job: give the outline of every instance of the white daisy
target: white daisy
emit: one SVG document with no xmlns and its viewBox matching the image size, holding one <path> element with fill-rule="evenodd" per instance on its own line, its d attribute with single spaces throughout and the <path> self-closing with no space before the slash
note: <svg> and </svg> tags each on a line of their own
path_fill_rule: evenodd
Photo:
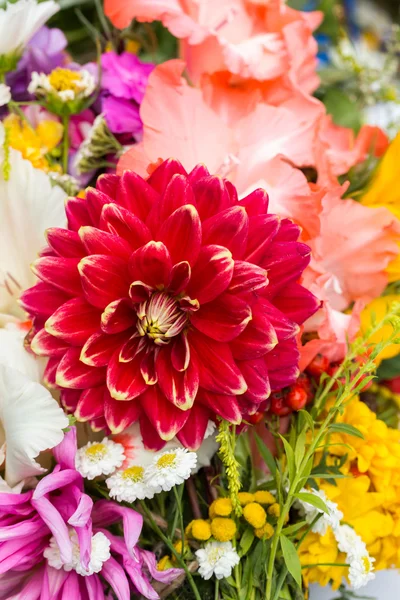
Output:
<svg viewBox="0 0 400 600">
<path fill-rule="evenodd" d="M 348 525 L 343 524 L 345 525 L 341 525 L 334 530 L 334 534 L 337 542 L 339 550 L 347 555 L 358 556 L 363 556 L 367 551 L 366 546 L 361 537 L 357 534 L 353 528 Z"/>
<path fill-rule="evenodd" d="M 337 504 L 329 500 L 323 490 L 318 490 L 312 489 L 310 490 L 302 489 L 301 492 L 310 493 L 320 498 L 328 508 L 329 514 L 327 514 L 317 508 L 313 505 L 303 501 L 299 500 L 296 502 L 304 516 L 307 523 L 311 524 L 318 515 L 321 515 L 317 522 L 316 522 L 312 528 L 312 532 L 316 533 L 322 536 L 326 534 L 328 527 L 331 527 L 334 531 L 340 524 L 340 522 L 343 517 L 343 513 L 338 509 Z"/>
<path fill-rule="evenodd" d="M 356 590 L 364 586 L 376 576 L 373 572 L 373 563 L 376 560 L 370 557 L 365 543 L 359 535 L 349 525 L 341 525 L 334 530 L 334 534 L 340 551 L 346 554 L 346 562 L 350 565 L 349 570 L 349 581 L 352 589 Z"/>
<path fill-rule="evenodd" d="M 157 454 L 154 458 L 151 464 L 147 467 L 145 475 L 145 480 L 148 485 L 154 489 L 155 493 L 171 490 L 174 486 L 182 483 L 190 477 L 192 470 L 196 467 L 197 461 L 197 456 L 195 452 L 190 452 L 186 449 L 182 448 L 176 448 L 176 449 Z"/>
<path fill-rule="evenodd" d="M 57 67 L 48 76 L 44 73 L 32 72 L 31 81 L 28 87 L 30 93 L 41 97 L 50 95 L 55 96 L 64 102 L 72 101 L 80 98 L 82 99 L 88 97 L 94 92 L 96 85 L 95 79 L 91 73 L 84 69 L 77 71 L 65 68 Z"/>
<path fill-rule="evenodd" d="M 89 576 L 95 573 L 99 573 L 102 569 L 103 564 L 111 557 L 110 550 L 110 542 L 103 532 L 98 532 L 92 536 L 91 545 L 91 552 L 89 564 L 87 569 L 82 565 L 80 554 L 80 547 L 78 537 L 75 531 L 72 528 L 69 533 L 72 544 L 73 551 L 71 563 L 66 563 L 62 560 L 59 547 L 55 538 L 53 537 L 50 539 L 49 546 L 45 549 L 43 554 L 50 566 L 58 570 L 62 569 L 69 572 L 73 570 L 81 576 Z"/>
<path fill-rule="evenodd" d="M 111 475 L 117 468 L 121 467 L 125 459 L 124 449 L 122 445 L 106 438 L 99 442 L 90 442 L 78 450 L 75 460 L 76 469 L 85 477 L 90 480 L 101 475 Z"/>
<path fill-rule="evenodd" d="M 372 580 L 375 579 L 375 574 L 373 571 L 373 562 L 375 562 L 374 558 L 370 557 L 367 552 L 365 555 L 357 557 L 347 557 L 350 563 L 349 572 L 349 579 L 350 585 L 353 590 L 357 590 L 366 585 Z"/>
<path fill-rule="evenodd" d="M 208 580 L 214 575 L 218 579 L 228 578 L 231 574 L 233 567 L 239 564 L 240 560 L 239 556 L 233 546 L 231 542 L 210 542 L 202 549 L 197 550 L 195 553 L 199 563 L 199 573 L 203 579 Z"/>
<path fill-rule="evenodd" d="M 15 53 L 20 55 L 29 41 L 35 34 L 46 22 L 51 17 L 60 10 L 60 6 L 53 0 L 49 0 L 42 2 L 37 2 L 37 0 L 20 0 L 14 3 L 7 2 L 4 8 L 0 8 L 0 55 L 7 55 Z"/>
<path fill-rule="evenodd" d="M 115 498 L 119 502 L 125 501 L 126 502 L 131 503 L 138 499 L 150 499 L 154 497 L 155 490 L 147 484 L 145 480 L 145 467 L 138 465 L 131 465 L 130 467 L 118 471 L 106 480 L 106 484 L 109 490 L 109 494 L 111 498 Z"/>
<path fill-rule="evenodd" d="M 11 92 L 10 87 L 3 83 L 1 83 L 0 86 L 0 106 L 3 106 L 7 104 L 11 101 Z"/>
</svg>

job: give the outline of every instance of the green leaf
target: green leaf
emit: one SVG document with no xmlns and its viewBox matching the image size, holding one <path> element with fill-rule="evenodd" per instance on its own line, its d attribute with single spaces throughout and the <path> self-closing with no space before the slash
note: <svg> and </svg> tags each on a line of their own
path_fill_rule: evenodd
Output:
<svg viewBox="0 0 400 600">
<path fill-rule="evenodd" d="M 292 542 L 285 536 L 281 534 L 280 540 L 283 556 L 286 566 L 289 572 L 292 576 L 301 589 L 302 584 L 301 569 L 301 565 L 299 557 L 296 548 Z"/>
<path fill-rule="evenodd" d="M 364 436 L 359 429 L 358 429 L 352 425 L 345 423 L 334 423 L 329 427 L 328 431 L 331 433 L 333 432 L 337 433 L 341 433 L 359 438 L 364 439 Z"/>
<path fill-rule="evenodd" d="M 294 481 L 293 480 L 295 476 L 296 467 L 295 462 L 295 456 L 292 448 L 288 442 L 283 436 L 279 434 L 279 436 L 284 444 L 285 452 L 287 460 L 289 476 L 290 481 Z"/>
<path fill-rule="evenodd" d="M 298 414 L 302 416 L 312 431 L 313 433 L 314 431 L 314 421 L 310 413 L 307 411 L 303 409 L 299 411 L 298 410 Z"/>
<path fill-rule="evenodd" d="M 249 550 L 253 542 L 255 535 L 253 529 L 247 528 L 244 532 L 241 538 L 240 543 L 240 548 L 241 552 L 240 553 L 241 557 L 245 556 Z"/>
<path fill-rule="evenodd" d="M 287 535 L 291 535 L 295 533 L 302 528 L 308 525 L 308 522 L 304 520 L 284 528 L 282 531 L 284 535 L 289 536 Z"/>
<path fill-rule="evenodd" d="M 270 450 L 259 436 L 255 433 L 255 438 L 258 449 L 264 461 L 268 467 L 272 475 L 275 476 L 276 470 L 276 465 L 275 460 Z"/>
<path fill-rule="evenodd" d="M 296 494 L 295 493 L 295 497 L 304 502 L 312 505 L 319 510 L 329 515 L 329 511 L 324 501 L 318 496 L 314 494 L 307 492 L 300 492 Z"/>
<path fill-rule="evenodd" d="M 323 99 L 325 105 L 328 113 L 332 115 L 335 124 L 345 127 L 349 127 L 355 130 L 359 129 L 361 125 L 361 111 L 358 103 L 352 100 L 349 95 L 336 87 L 331 87 L 328 90 Z"/>
<path fill-rule="evenodd" d="M 295 466 L 296 466 L 298 470 L 300 466 L 305 454 L 306 432 L 304 429 L 299 435 L 295 446 Z"/>
<path fill-rule="evenodd" d="M 384 379 L 382 380 L 390 379 L 394 378 L 400 375 L 400 354 L 390 359 L 383 360 L 379 367 L 377 371 L 377 375 L 379 379 Z"/>
</svg>

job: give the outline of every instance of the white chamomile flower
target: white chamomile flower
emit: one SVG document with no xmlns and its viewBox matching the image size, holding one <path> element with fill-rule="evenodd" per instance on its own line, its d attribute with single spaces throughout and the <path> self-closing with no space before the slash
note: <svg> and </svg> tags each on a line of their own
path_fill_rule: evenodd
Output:
<svg viewBox="0 0 400 600">
<path fill-rule="evenodd" d="M 155 490 L 148 485 L 145 480 L 145 467 L 138 465 L 133 465 L 125 469 L 120 470 L 106 480 L 106 484 L 109 490 L 110 497 L 115 499 L 119 502 L 125 501 L 126 502 L 131 503 L 138 499 L 150 499 L 154 497 Z"/>
<path fill-rule="evenodd" d="M 367 551 L 366 546 L 361 537 L 357 534 L 353 528 L 348 525 L 343 524 L 345 525 L 341 525 L 334 530 L 334 534 L 337 542 L 339 550 L 349 556 L 360 556 L 365 555 Z"/>
<path fill-rule="evenodd" d="M 0 106 L 4 106 L 10 102 L 11 100 L 11 92 L 10 87 L 3 83 L 1 83 L 0 86 Z"/>
<path fill-rule="evenodd" d="M 57 67 L 48 75 L 43 73 L 33 72 L 30 83 L 27 90 L 32 94 L 43 97 L 48 96 L 52 96 L 58 98 L 63 102 L 73 101 L 77 99 L 83 99 L 91 95 L 95 89 L 96 85 L 93 75 L 88 71 L 84 69 L 77 71 L 65 68 Z"/>
<path fill-rule="evenodd" d="M 370 557 L 368 553 L 367 553 L 362 556 L 354 557 L 348 557 L 347 559 L 350 564 L 348 576 L 351 588 L 354 590 L 358 590 L 368 584 L 371 580 L 375 579 L 375 575 L 373 566 L 374 558 Z"/>
<path fill-rule="evenodd" d="M 362 539 L 350 526 L 344 524 L 334 529 L 334 534 L 340 551 L 346 554 L 346 562 L 350 565 L 349 570 L 349 581 L 352 589 L 356 590 L 364 586 L 370 581 L 375 578 L 373 571 L 373 563 L 375 559 L 369 556 L 365 542 Z"/>
<path fill-rule="evenodd" d="M 328 508 L 329 514 L 327 514 L 317 508 L 313 505 L 303 501 L 298 501 L 297 504 L 299 505 L 307 523 L 311 524 L 318 515 L 321 515 L 312 528 L 312 532 L 322 536 L 326 534 L 328 527 L 331 527 L 334 531 L 340 524 L 340 522 L 343 517 L 343 513 L 338 508 L 337 504 L 328 499 L 324 491 L 312 489 L 310 490 L 302 489 L 301 492 L 310 493 L 320 498 Z"/>
<path fill-rule="evenodd" d="M 98 532 L 92 536 L 90 560 L 87 569 L 82 565 L 80 554 L 80 547 L 78 537 L 75 531 L 71 529 L 69 533 L 70 539 L 72 543 L 72 561 L 68 563 L 63 562 L 57 542 L 53 536 L 50 540 L 49 545 L 45 550 L 43 554 L 50 566 L 58 570 L 62 569 L 68 572 L 73 570 L 81 576 L 89 576 L 101 571 L 104 563 L 111 557 L 110 550 L 110 542 L 103 532 Z"/>
<path fill-rule="evenodd" d="M 233 568 L 241 561 L 231 542 L 210 542 L 203 548 L 196 551 L 195 554 L 199 563 L 199 573 L 203 579 L 208 580 L 214 575 L 218 579 L 226 578 L 230 576 Z"/>
<path fill-rule="evenodd" d="M 182 448 L 177 448 L 156 455 L 151 463 L 146 470 L 145 480 L 149 486 L 153 488 L 156 494 L 162 491 L 170 491 L 174 486 L 182 483 L 190 477 L 192 470 L 196 467 L 197 461 L 197 456 L 195 452 L 190 452 L 186 449 Z"/>
<path fill-rule="evenodd" d="M 125 459 L 124 448 L 122 445 L 106 438 L 99 442 L 90 442 L 78 450 L 76 455 L 75 462 L 76 469 L 80 472 L 82 476 L 90 480 L 101 475 L 111 475 L 117 468 L 121 467 Z"/>
<path fill-rule="evenodd" d="M 20 0 L 14 3 L 7 2 L 3 8 L 0 8 L 0 55 L 7 55 L 14 54 L 21 55 L 26 45 L 37 32 L 46 22 L 47 20 L 60 10 L 60 6 L 53 0 L 49 0 L 42 2 L 35 0 Z"/>
</svg>

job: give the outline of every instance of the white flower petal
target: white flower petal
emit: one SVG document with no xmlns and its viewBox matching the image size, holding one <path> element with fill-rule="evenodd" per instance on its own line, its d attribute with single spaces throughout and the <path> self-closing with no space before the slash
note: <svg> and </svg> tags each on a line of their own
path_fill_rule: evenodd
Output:
<svg viewBox="0 0 400 600">
<path fill-rule="evenodd" d="M 40 382 L 40 365 L 39 360 L 25 349 L 24 345 L 24 341 L 27 331 L 15 325 L 10 324 L 5 328 L 0 328 L 0 364 L 14 369 L 24 374 L 31 380 Z"/>
<path fill-rule="evenodd" d="M 51 17 L 60 10 L 60 6 L 53 0 L 48 0 L 38 3 L 37 0 L 20 0 L 14 3 L 7 2 L 5 8 L 0 8 L 0 55 L 2 55 L 18 52 L 22 53 L 26 45 L 35 34 L 47 21 Z"/>
<path fill-rule="evenodd" d="M 0 86 L 0 106 L 3 106 L 9 103 L 11 99 L 11 92 L 10 87 L 3 83 L 1 83 Z"/>
</svg>

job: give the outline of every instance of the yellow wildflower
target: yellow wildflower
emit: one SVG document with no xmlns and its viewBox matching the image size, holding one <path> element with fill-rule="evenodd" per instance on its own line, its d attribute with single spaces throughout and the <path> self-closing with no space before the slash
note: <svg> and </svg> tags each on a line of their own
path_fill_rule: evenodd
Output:
<svg viewBox="0 0 400 600">
<path fill-rule="evenodd" d="M 238 494 L 238 498 L 241 505 L 244 506 L 249 503 L 254 501 L 254 495 L 248 492 L 239 492 Z"/>
<path fill-rule="evenodd" d="M 209 510 L 209 514 L 210 518 L 214 518 L 216 516 L 230 516 L 233 509 L 232 502 L 230 498 L 218 498 L 210 505 Z"/>
<path fill-rule="evenodd" d="M 191 522 L 191 529 L 190 533 L 192 537 L 198 540 L 203 541 L 208 540 L 211 536 L 211 528 L 209 522 L 202 519 L 196 519 Z"/>
<path fill-rule="evenodd" d="M 262 504 L 274 504 L 276 501 L 275 497 L 268 491 L 256 491 L 254 495 L 254 500 L 259 503 Z"/>
<path fill-rule="evenodd" d="M 277 503 L 275 503 L 268 507 L 268 514 L 269 514 L 274 517 L 277 518 L 279 517 L 281 512 L 281 508 L 279 504 Z"/>
<path fill-rule="evenodd" d="M 320 566 L 315 566 L 302 570 L 303 581 L 307 586 L 312 583 L 316 583 L 323 587 L 327 586 L 330 581 L 334 590 L 339 588 L 348 571 L 348 567 L 332 566 L 322 566 L 327 563 L 335 563 L 342 564 L 346 563 L 346 556 L 339 552 L 336 540 L 331 529 L 329 528 L 324 536 L 315 533 L 309 532 L 302 543 L 299 550 L 299 557 L 302 565 L 322 565 Z"/>
<path fill-rule="evenodd" d="M 270 523 L 266 522 L 263 527 L 255 529 L 254 533 L 255 533 L 256 537 L 260 538 L 261 539 L 269 539 L 273 536 L 274 532 L 274 529 Z"/>
<path fill-rule="evenodd" d="M 266 513 L 264 509 L 259 503 L 254 502 L 246 505 L 243 510 L 243 515 L 246 521 L 256 529 L 263 527 L 266 522 L 267 517 Z"/>
<path fill-rule="evenodd" d="M 164 571 L 168 569 L 173 568 L 174 566 L 171 560 L 171 556 L 166 555 L 165 556 L 161 558 L 159 562 L 157 564 L 157 570 L 160 571 Z"/>
<path fill-rule="evenodd" d="M 211 531 L 213 536 L 217 541 L 221 542 L 225 542 L 229 541 L 233 539 L 236 533 L 237 529 L 236 525 L 233 519 L 220 517 L 217 517 L 212 520 L 211 525 Z"/>
<path fill-rule="evenodd" d="M 381 321 L 389 311 L 393 302 L 400 302 L 400 295 L 388 295 L 374 299 L 361 313 L 361 333 L 365 333 L 372 323 L 372 317 L 374 313 L 377 322 Z M 393 327 L 389 324 L 382 326 L 375 335 L 370 338 L 370 342 L 375 343 L 375 344 L 387 340 L 393 333 Z M 396 344 L 391 344 L 384 349 L 378 356 L 376 360 L 378 365 L 383 359 L 391 358 L 400 353 L 400 345 Z M 400 203 L 400 195 L 399 197 L 399 205 Z"/>
</svg>

